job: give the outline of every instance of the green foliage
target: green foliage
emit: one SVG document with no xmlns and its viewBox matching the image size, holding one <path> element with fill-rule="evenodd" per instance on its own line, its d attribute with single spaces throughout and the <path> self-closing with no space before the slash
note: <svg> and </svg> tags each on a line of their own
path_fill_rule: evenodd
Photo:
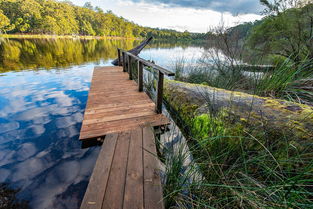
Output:
<svg viewBox="0 0 313 209">
<path fill-rule="evenodd" d="M 0 32 L 4 32 L 6 31 L 5 28 L 10 24 L 10 20 L 4 15 L 2 10 L 0 10 Z"/>
<path fill-rule="evenodd" d="M 192 127 L 192 132 L 193 136 L 200 140 L 207 138 L 209 136 L 217 136 L 225 134 L 225 130 L 226 132 L 224 125 L 223 118 L 220 114 L 218 117 L 213 117 L 212 115 L 206 114 L 201 114 L 203 115 L 196 116 L 193 118 Z"/>
<path fill-rule="evenodd" d="M 206 114 L 196 115 L 190 114 L 183 124 L 180 120 L 181 128 L 193 125 L 197 127 L 193 132 L 185 133 L 189 149 L 174 148 L 170 150 L 165 150 L 168 159 L 165 163 L 165 179 L 170 179 L 164 182 L 166 204 L 170 203 L 170 208 L 279 208 L 313 208 L 312 194 L 313 174 L 312 153 L 313 149 L 312 138 L 304 141 L 294 136 L 286 136 L 283 130 L 276 130 L 263 124 L 260 128 L 253 127 L 248 121 L 231 118 L 232 107 L 214 115 L 210 111 Z M 178 106 L 171 113 L 172 118 L 187 118 L 179 110 L 183 108 Z M 175 135 L 174 141 L 183 141 Z M 182 160 L 188 161 L 188 165 L 184 164 Z M 190 121 L 195 121 L 191 125 Z"/>
<path fill-rule="evenodd" d="M 255 85 L 256 87 L 256 94 L 263 96 L 270 96 L 287 99 L 293 101 L 302 103 L 303 102 L 312 103 L 313 94 L 310 88 L 310 84 L 305 84 L 305 81 L 313 77 L 313 70 L 312 72 L 313 63 L 312 59 L 308 59 L 304 60 L 299 63 L 293 63 L 290 59 L 286 59 L 282 62 L 281 60 L 273 71 L 269 72 L 265 72 L 261 79 L 257 80 Z"/>
<path fill-rule="evenodd" d="M 266 55 L 270 54 L 274 55 L 278 55 L 293 59 L 296 63 L 302 60 L 307 57 L 313 58 L 313 44 L 312 40 L 313 36 L 313 4 L 309 4 L 302 8 L 295 8 L 289 9 L 281 13 L 277 14 L 277 16 L 269 16 L 264 19 L 261 24 L 255 27 L 252 32 L 248 39 L 248 46 L 252 49 L 257 51 L 261 54 Z"/>
<path fill-rule="evenodd" d="M 115 36 L 131 38 L 137 37 L 138 38 L 151 36 L 162 39 L 166 38 L 175 39 L 202 39 L 206 37 L 205 34 L 190 33 L 186 31 L 184 32 L 179 32 L 172 30 L 157 29 L 142 27 L 121 17 L 117 16 L 110 11 L 104 12 L 101 8 L 92 6 L 90 2 L 88 2 L 82 7 L 74 6 L 70 1 L 42 0 L 7 0 L 9 1 L 0 0 L 0 31 L 10 33 L 22 33 L 45 34 L 68 35 L 76 34 L 77 35 L 106 36 Z"/>
</svg>

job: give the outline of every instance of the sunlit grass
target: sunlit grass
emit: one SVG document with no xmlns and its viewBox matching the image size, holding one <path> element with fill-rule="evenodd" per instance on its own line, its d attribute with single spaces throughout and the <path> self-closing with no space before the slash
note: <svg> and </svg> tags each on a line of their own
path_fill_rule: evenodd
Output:
<svg viewBox="0 0 313 209">
<path fill-rule="evenodd" d="M 287 59 L 283 62 L 279 64 L 272 70 L 265 70 L 262 72 L 253 72 L 255 71 L 247 72 L 247 67 L 241 68 L 240 66 L 216 65 L 206 64 L 208 65 L 187 63 L 186 59 L 182 58 L 177 60 L 174 68 L 176 71 L 176 80 L 192 83 L 201 84 L 205 84 L 210 86 L 224 89 L 241 91 L 262 96 L 269 96 L 275 98 L 280 98 L 295 102 L 312 104 L 313 100 L 313 69 L 313 60 L 309 59 L 304 60 L 300 63 L 293 63 L 291 60 Z"/>
<path fill-rule="evenodd" d="M 256 135 L 251 134 L 256 132 L 245 129 L 234 132 L 227 124 L 227 119 L 216 116 L 211 118 L 209 123 L 199 126 L 199 122 L 195 124 L 197 132 L 191 135 L 187 135 L 189 149 L 185 149 L 186 144 L 181 144 L 177 147 L 164 149 L 166 158 L 165 167 L 164 196 L 167 208 L 313 208 L 313 162 L 312 157 L 313 145 L 312 141 L 302 142 L 295 137 L 286 137 L 282 135 L 274 135 L 266 127 Z M 207 131 L 207 136 L 200 135 L 196 136 L 200 129 Z M 184 163 L 191 153 L 192 159 L 188 164 Z M 173 119 L 179 113 L 172 112 Z M 225 123 L 212 122 L 212 121 L 225 121 Z M 193 125 L 189 129 L 194 129 Z"/>
</svg>

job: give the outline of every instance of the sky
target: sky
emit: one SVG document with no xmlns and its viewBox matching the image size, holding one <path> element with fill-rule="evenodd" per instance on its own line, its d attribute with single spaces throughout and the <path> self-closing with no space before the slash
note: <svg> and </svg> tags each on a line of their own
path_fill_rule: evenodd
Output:
<svg viewBox="0 0 313 209">
<path fill-rule="evenodd" d="M 117 15 L 121 16 L 142 26 L 154 27 L 172 29 L 183 31 L 187 30 L 191 32 L 206 32 L 222 23 L 226 27 L 230 27 L 245 22 L 257 20 L 263 17 L 259 14 L 263 9 L 258 0 L 71 0 L 75 5 L 83 6 L 86 1 L 90 2 L 94 6 L 98 6 L 105 11 L 110 10 Z"/>
</svg>

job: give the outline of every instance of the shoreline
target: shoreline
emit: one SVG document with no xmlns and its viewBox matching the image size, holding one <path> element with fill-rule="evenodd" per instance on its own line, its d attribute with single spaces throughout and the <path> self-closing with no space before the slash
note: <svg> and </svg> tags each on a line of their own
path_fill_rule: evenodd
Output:
<svg viewBox="0 0 313 209">
<path fill-rule="evenodd" d="M 20 38 L 31 39 L 78 39 L 85 40 L 98 39 L 117 40 L 141 40 L 144 38 L 134 38 L 136 37 L 130 38 L 124 37 L 106 36 L 92 36 L 74 35 L 55 35 L 37 34 L 0 34 L 0 38 L 17 38 L 22 39 Z"/>
</svg>

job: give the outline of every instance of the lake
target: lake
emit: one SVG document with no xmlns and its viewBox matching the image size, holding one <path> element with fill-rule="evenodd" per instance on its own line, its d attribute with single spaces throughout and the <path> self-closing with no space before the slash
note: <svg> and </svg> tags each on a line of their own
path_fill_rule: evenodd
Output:
<svg viewBox="0 0 313 209">
<path fill-rule="evenodd" d="M 105 40 L 37 39 L 0 39 L 0 183 L 6 183 L 10 188 L 18 189 L 17 198 L 21 200 L 26 200 L 31 208 L 37 209 L 56 208 L 54 209 L 78 208 L 83 197 L 85 190 L 99 151 L 99 146 L 85 149 L 81 149 L 81 143 L 78 139 L 89 90 L 93 68 L 97 66 L 109 66 L 111 61 L 117 56 L 116 48 L 130 49 L 139 44 L 138 41 Z M 183 57 L 188 61 L 197 60 L 206 49 L 195 43 L 155 42 L 140 53 L 141 58 L 149 59 L 166 68 L 172 69 L 175 61 Z"/>
</svg>

